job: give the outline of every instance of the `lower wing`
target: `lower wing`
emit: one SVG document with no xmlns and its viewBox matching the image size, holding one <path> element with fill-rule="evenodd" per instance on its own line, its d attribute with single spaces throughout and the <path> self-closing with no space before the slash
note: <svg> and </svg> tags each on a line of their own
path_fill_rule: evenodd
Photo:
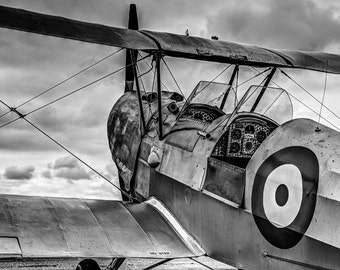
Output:
<svg viewBox="0 0 340 270">
<path fill-rule="evenodd" d="M 154 198 L 140 204 L 132 204 L 116 201 L 56 198 L 46 197 L 34 197 L 11 195 L 0 195 L 0 263 L 20 263 L 36 261 L 52 261 L 56 264 L 61 261 L 79 261 L 84 258 L 97 259 L 102 262 L 117 258 L 169 258 L 194 257 L 203 255 L 205 252 L 200 246 L 183 228 L 161 202 Z"/>
</svg>

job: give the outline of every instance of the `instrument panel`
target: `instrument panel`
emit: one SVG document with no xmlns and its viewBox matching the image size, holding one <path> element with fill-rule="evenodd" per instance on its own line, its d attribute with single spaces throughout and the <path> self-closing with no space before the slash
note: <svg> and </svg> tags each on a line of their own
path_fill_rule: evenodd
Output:
<svg viewBox="0 0 340 270">
<path fill-rule="evenodd" d="M 233 123 L 232 122 L 225 133 L 219 140 L 213 152 L 213 156 L 222 157 L 232 157 L 249 158 L 252 156 L 259 146 L 267 137 L 277 126 L 277 125 L 269 121 L 261 119 L 250 117 L 236 119 Z"/>
<path fill-rule="evenodd" d="M 183 114 L 179 117 L 182 119 L 188 119 L 199 122 L 204 123 L 210 124 L 211 123 L 216 119 L 221 116 L 224 115 L 224 112 L 218 109 L 218 108 L 203 104 L 191 104 L 184 110 Z"/>
</svg>

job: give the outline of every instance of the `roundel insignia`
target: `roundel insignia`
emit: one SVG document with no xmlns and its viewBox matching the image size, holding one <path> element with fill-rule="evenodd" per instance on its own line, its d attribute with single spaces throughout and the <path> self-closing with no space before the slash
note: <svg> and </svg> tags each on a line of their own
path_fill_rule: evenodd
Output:
<svg viewBox="0 0 340 270">
<path fill-rule="evenodd" d="M 298 146 L 293 146 L 281 150 L 273 154 L 265 160 L 256 173 L 253 186 L 251 203 L 253 216 L 256 224 L 262 234 L 268 242 L 277 247 L 283 249 L 287 249 L 293 247 L 300 241 L 307 229 L 312 219 L 315 208 L 319 176 L 319 164 L 316 156 L 312 151 L 307 148 Z"/>
</svg>

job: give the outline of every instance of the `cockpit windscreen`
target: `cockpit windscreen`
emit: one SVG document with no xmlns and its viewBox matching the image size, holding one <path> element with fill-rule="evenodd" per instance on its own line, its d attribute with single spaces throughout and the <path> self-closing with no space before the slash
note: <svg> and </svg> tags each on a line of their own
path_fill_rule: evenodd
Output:
<svg viewBox="0 0 340 270">
<path fill-rule="evenodd" d="M 292 119 L 293 115 L 293 108 L 291 100 L 288 94 L 284 89 L 280 88 L 267 87 L 267 89 L 263 92 L 262 86 L 251 86 L 240 102 L 238 106 L 238 112 L 252 112 L 260 114 L 268 117 L 281 124 Z"/>
<path fill-rule="evenodd" d="M 221 83 L 212 82 L 204 81 L 200 81 L 188 99 L 189 104 L 203 104 L 218 108 L 222 110 L 227 114 L 231 113 L 235 109 L 237 98 L 236 100 L 236 95 L 234 89 L 230 85 Z M 222 102 L 225 97 L 225 105 L 221 109 Z"/>
</svg>

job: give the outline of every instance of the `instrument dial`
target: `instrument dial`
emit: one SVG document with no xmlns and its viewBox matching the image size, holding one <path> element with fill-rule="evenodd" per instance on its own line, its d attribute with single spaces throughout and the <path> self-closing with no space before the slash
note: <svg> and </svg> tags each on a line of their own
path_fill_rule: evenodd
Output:
<svg viewBox="0 0 340 270">
<path fill-rule="evenodd" d="M 233 142 L 232 144 L 231 142 L 229 153 L 237 153 L 240 151 L 240 147 L 241 148 L 239 143 L 235 142 Z"/>
<path fill-rule="evenodd" d="M 247 141 L 245 144 L 245 150 L 246 152 L 250 152 L 253 148 L 253 143 L 251 141 Z"/>
<path fill-rule="evenodd" d="M 259 143 L 261 143 L 265 140 L 266 136 L 267 136 L 265 131 L 261 130 L 256 133 L 256 138 Z"/>
<path fill-rule="evenodd" d="M 247 125 L 245 128 L 245 133 L 248 134 L 254 134 L 255 132 L 255 127 L 252 125 Z"/>
<path fill-rule="evenodd" d="M 232 129 L 231 135 L 231 139 L 234 140 L 238 140 L 242 137 L 242 133 L 240 129 L 234 129 L 233 131 Z"/>
</svg>

